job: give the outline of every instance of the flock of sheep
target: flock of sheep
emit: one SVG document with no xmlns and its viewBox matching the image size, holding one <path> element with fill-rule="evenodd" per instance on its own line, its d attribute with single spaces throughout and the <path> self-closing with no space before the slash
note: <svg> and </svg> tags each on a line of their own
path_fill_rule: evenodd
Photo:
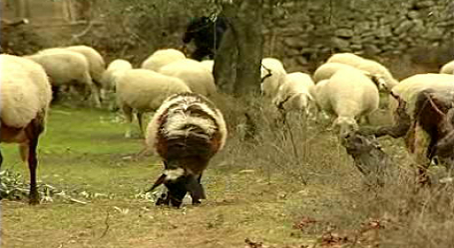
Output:
<svg viewBox="0 0 454 248">
<path fill-rule="evenodd" d="M 164 162 L 165 170 L 151 189 L 165 183 L 169 192 L 159 199 L 158 203 L 180 205 L 184 196 L 189 192 L 195 205 L 205 197 L 200 181 L 202 173 L 211 157 L 223 147 L 227 134 L 226 124 L 221 113 L 209 99 L 217 93 L 212 72 L 214 62 L 210 60 L 200 62 L 186 57 L 183 53 L 175 49 L 161 49 L 151 54 L 136 70 L 128 61 L 120 59 L 114 60 L 106 67 L 103 57 L 93 48 L 83 45 L 46 49 L 32 55 L 22 57 L 0 54 L 1 70 L 0 112 L 1 122 L 1 142 L 20 143 L 22 159 L 28 159 L 31 177 L 30 202 L 35 204 L 40 201 L 36 187 L 37 147 L 39 135 L 44 131 L 46 117 L 52 97 L 57 98 L 61 86 L 77 87 L 89 92 L 95 107 L 99 107 L 107 92 L 114 91 L 120 108 L 129 124 L 125 136 L 130 137 L 134 111 L 142 134 L 144 133 L 142 117 L 144 113 L 157 111 L 149 125 L 145 136 L 147 145 L 158 153 Z M 264 98 L 268 98 L 275 107 L 284 112 L 297 111 L 319 118 L 322 113 L 332 117 L 333 126 L 341 138 L 358 129 L 361 121 L 369 122 L 369 117 L 379 106 L 379 91 L 391 93 L 406 101 L 410 114 L 417 94 L 426 89 L 442 91 L 454 91 L 454 61 L 445 65 L 439 74 L 422 74 L 413 76 L 398 82 L 386 67 L 375 61 L 349 53 L 340 53 L 333 55 L 311 75 L 301 72 L 287 73 L 282 63 L 274 58 L 263 58 L 261 69 L 261 90 Z M 390 96 L 390 112 L 397 108 L 397 100 Z"/>
</svg>

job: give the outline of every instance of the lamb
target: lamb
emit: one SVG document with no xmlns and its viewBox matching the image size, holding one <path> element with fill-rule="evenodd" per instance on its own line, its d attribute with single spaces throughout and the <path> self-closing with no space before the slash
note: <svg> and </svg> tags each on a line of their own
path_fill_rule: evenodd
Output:
<svg viewBox="0 0 454 248">
<path fill-rule="evenodd" d="M 121 59 L 116 59 L 109 64 L 105 72 L 104 73 L 101 81 L 102 81 L 103 88 L 107 90 L 115 90 L 116 87 L 115 84 L 114 78 L 116 77 L 115 74 L 117 74 L 127 70 L 133 69 L 131 63 L 125 60 Z"/>
<path fill-rule="evenodd" d="M 204 60 L 200 62 L 208 71 L 210 71 L 211 74 L 213 72 L 214 64 L 214 60 Z"/>
<path fill-rule="evenodd" d="M 180 79 L 188 85 L 192 92 L 200 94 L 209 97 L 214 95 L 217 91 L 213 75 L 205 69 L 203 65 L 199 62 L 191 59 L 182 59 L 167 65 L 161 68 L 158 72 L 164 75 L 175 77 Z"/>
<path fill-rule="evenodd" d="M 373 60 L 367 59 L 354 54 L 348 53 L 338 53 L 340 54 L 335 54 L 330 57 L 327 61 L 327 63 L 334 63 L 332 62 L 340 63 L 352 66 L 360 70 L 366 71 L 375 76 L 382 79 L 383 83 L 386 87 L 385 91 L 388 91 L 398 84 L 398 82 L 392 75 L 386 67 L 377 62 Z"/>
<path fill-rule="evenodd" d="M 314 87 L 314 83 L 309 75 L 304 73 L 298 72 L 287 74 L 286 78 L 286 82 L 280 86 L 278 92 L 276 96 L 273 100 L 273 104 L 279 109 L 283 111 L 284 113 L 292 110 L 303 111 L 306 115 L 310 114 L 309 110 L 311 106 L 311 104 L 314 100 L 310 92 L 311 87 Z"/>
<path fill-rule="evenodd" d="M 89 64 L 86 58 L 82 54 L 70 51 L 63 50 L 59 51 L 40 53 L 24 57 L 34 61 L 41 65 L 45 70 L 51 81 L 54 94 L 54 98 L 57 98 L 59 87 L 63 85 L 78 85 L 90 89 L 93 100 L 96 107 L 101 107 L 100 97 L 97 88 L 93 83 L 89 71 Z"/>
<path fill-rule="evenodd" d="M 141 64 L 141 68 L 144 69 L 152 70 L 156 72 L 157 72 L 164 66 L 177 61 L 180 60 L 185 59 L 186 57 L 181 51 L 174 49 L 162 49 L 156 51 L 151 55 Z"/>
<path fill-rule="evenodd" d="M 273 58 L 265 58 L 262 60 L 261 73 L 261 91 L 266 97 L 273 98 L 275 97 L 277 93 L 280 86 L 285 82 L 287 73 L 283 66 L 282 62 L 277 59 Z"/>
<path fill-rule="evenodd" d="M 143 112 L 148 112 L 155 111 L 167 97 L 173 94 L 180 93 L 191 92 L 190 88 L 182 81 L 180 79 L 163 75 L 159 73 L 144 69 L 131 69 L 118 74 L 114 74 L 114 79 L 116 83 L 117 101 L 118 105 L 122 110 L 129 124 L 124 137 L 131 137 L 131 126 L 133 118 L 132 114 L 133 110 L 137 111 L 136 115 L 138 120 L 140 130 L 143 135 L 142 118 Z"/>
<path fill-rule="evenodd" d="M 453 74 L 454 76 L 454 60 L 452 61 L 451 61 L 447 63 L 440 69 L 440 73 L 445 74 Z"/>
<path fill-rule="evenodd" d="M 39 194 L 36 187 L 36 170 L 38 165 L 37 156 L 37 149 L 39 137 L 44 131 L 46 122 L 46 117 L 52 96 L 51 86 L 44 70 L 39 64 L 27 59 L 15 56 L 2 54 L 0 57 L 1 68 L 0 101 L 0 142 L 13 143 L 19 143 L 21 156 L 23 160 L 27 159 L 30 173 L 30 187 L 29 200 L 30 204 L 39 204 Z M 3 160 L 2 156 L 0 151 L 0 167 Z"/>
<path fill-rule="evenodd" d="M 378 108 L 379 98 L 378 90 L 376 84 L 361 72 L 356 69 L 345 69 L 337 72 L 327 81 L 322 80 L 312 91 L 319 109 L 337 117 L 333 123 L 333 127 L 338 128 L 340 137 L 344 137 L 350 132 L 358 129 L 358 125 L 357 121 L 362 117 L 368 119 L 368 115 L 372 113 Z"/>
<path fill-rule="evenodd" d="M 149 191 L 153 191 L 159 185 L 163 184 L 167 187 L 168 193 L 164 194 L 157 200 L 156 205 L 164 204 L 179 207 L 188 191 L 192 199 L 192 204 L 199 204 L 201 199 L 206 199 L 201 180 L 202 175 L 212 157 L 223 148 L 226 141 L 227 133 L 226 124 L 222 114 L 210 100 L 198 94 L 192 93 L 184 93 L 171 96 L 162 104 L 150 122 L 147 129 L 146 144 L 149 148 L 153 148 L 162 159 L 164 164 L 164 171 L 154 184 Z"/>
</svg>

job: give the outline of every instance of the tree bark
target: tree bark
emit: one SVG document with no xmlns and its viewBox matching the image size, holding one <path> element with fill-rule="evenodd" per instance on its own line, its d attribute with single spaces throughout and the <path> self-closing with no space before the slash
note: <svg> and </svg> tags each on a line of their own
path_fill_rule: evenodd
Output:
<svg viewBox="0 0 454 248">
<path fill-rule="evenodd" d="M 217 84 L 224 90 L 237 96 L 241 96 L 259 93 L 260 85 L 260 70 L 263 46 L 262 27 L 262 8 L 263 0 L 237 0 L 233 1 L 227 1 L 222 3 L 223 8 L 222 13 L 227 19 L 229 28 L 224 37 L 217 55 L 215 59 L 214 76 Z"/>
</svg>

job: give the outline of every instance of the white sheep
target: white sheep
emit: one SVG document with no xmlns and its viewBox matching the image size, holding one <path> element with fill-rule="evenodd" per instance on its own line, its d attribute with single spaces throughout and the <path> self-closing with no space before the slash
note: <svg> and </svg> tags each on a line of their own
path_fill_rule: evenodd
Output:
<svg viewBox="0 0 454 248">
<path fill-rule="evenodd" d="M 158 71 L 164 66 L 182 59 L 184 59 L 187 57 L 181 51 L 174 49 L 161 49 L 156 51 L 145 60 L 143 62 L 141 65 L 141 68 L 144 69 L 152 70 L 157 72 Z"/>
<path fill-rule="evenodd" d="M 379 97 L 378 88 L 372 80 L 357 69 L 344 69 L 338 71 L 328 80 L 323 80 L 316 85 L 312 91 L 317 103 L 318 107 L 322 110 L 331 115 L 337 117 L 333 123 L 333 127 L 339 129 L 339 133 L 341 137 L 358 128 L 358 121 L 364 117 L 368 121 L 368 115 L 375 111 L 378 107 L 379 101 Z"/>
<path fill-rule="evenodd" d="M 158 72 L 164 75 L 175 77 L 180 79 L 188 85 L 192 92 L 200 94 L 209 97 L 215 94 L 217 90 L 214 82 L 214 78 L 211 72 L 207 71 L 205 67 L 198 61 L 191 59 L 182 59 L 167 65 L 161 68 Z"/>
<path fill-rule="evenodd" d="M 87 60 L 83 55 L 71 51 L 63 50 L 59 52 L 40 53 L 24 57 L 34 61 L 41 65 L 45 70 L 50 79 L 54 92 L 54 97 L 56 97 L 59 87 L 63 85 L 79 85 L 85 89 L 89 89 L 95 105 L 97 107 L 101 107 L 100 99 L 97 88 L 93 83 L 92 79 L 89 72 L 89 65 Z"/>
<path fill-rule="evenodd" d="M 38 54 L 58 52 L 61 52 L 61 49 L 63 49 L 79 53 L 84 56 L 87 60 L 89 67 L 89 72 L 97 91 L 100 96 L 102 88 L 102 79 L 105 69 L 105 63 L 104 59 L 98 51 L 91 47 L 83 45 L 77 45 L 75 46 L 61 47 L 45 49 L 38 52 Z"/>
<path fill-rule="evenodd" d="M 13 143 L 20 143 L 20 148 L 21 156 L 24 161 L 27 158 L 30 172 L 30 189 L 29 198 L 30 204 L 39 204 L 39 194 L 36 187 L 36 170 L 38 165 L 37 156 L 37 148 L 39 137 L 44 131 L 45 127 L 46 117 L 52 96 L 51 86 L 44 70 L 39 64 L 27 59 L 15 56 L 1 54 L 0 59 L 1 68 L 0 81 L 0 142 Z M 0 151 L 0 167 L 3 159 Z"/>
<path fill-rule="evenodd" d="M 372 75 L 383 81 L 381 84 L 382 86 L 386 86 L 386 89 L 382 89 L 386 91 L 391 90 L 394 86 L 398 84 L 398 81 L 395 79 L 387 68 L 381 64 L 373 60 L 369 59 L 363 58 L 357 55 L 349 53 L 338 53 L 340 54 L 335 54 L 330 57 L 327 61 L 327 63 L 340 63 L 352 66 L 360 70 L 368 72 Z"/>
<path fill-rule="evenodd" d="M 210 70 L 210 73 L 212 73 L 214 69 L 214 60 L 204 60 L 200 62 L 209 72 Z"/>
<path fill-rule="evenodd" d="M 129 61 L 121 59 L 116 59 L 109 64 L 103 75 L 102 80 L 103 88 L 107 90 L 115 90 L 115 80 L 114 82 L 115 75 L 127 70 L 133 69 L 133 67 Z"/>
<path fill-rule="evenodd" d="M 329 79 L 333 74 L 342 69 L 356 68 L 354 67 L 346 64 L 334 62 L 329 62 L 331 63 L 327 63 L 323 64 L 317 68 L 313 75 L 313 79 L 315 83 L 317 83 L 322 80 Z"/>
<path fill-rule="evenodd" d="M 273 58 L 262 58 L 261 75 L 261 90 L 263 94 L 267 97 L 274 98 L 276 95 L 280 86 L 285 82 L 287 73 L 283 66 L 282 62 L 277 59 Z"/>
<path fill-rule="evenodd" d="M 143 134 L 142 118 L 143 112 L 150 112 L 156 110 L 168 96 L 178 93 L 191 92 L 190 88 L 180 79 L 163 75 L 159 73 L 144 69 L 131 69 L 114 76 L 116 87 L 117 103 L 122 110 L 129 124 L 124 137 L 131 137 L 131 126 L 133 119 L 132 113 L 134 109 L 137 111 L 136 115 L 137 117 L 141 134 Z"/>
<path fill-rule="evenodd" d="M 406 110 L 409 115 L 412 115 L 416 99 L 418 93 L 428 89 L 433 89 L 439 91 L 454 91 L 454 75 L 448 74 L 426 73 L 428 74 L 417 74 L 407 78 L 403 80 L 391 90 L 393 93 L 403 99 L 406 103 Z M 390 96 L 389 99 L 389 105 L 390 113 L 394 113 L 395 109 L 397 108 L 398 104 L 394 97 Z"/>
<path fill-rule="evenodd" d="M 454 60 L 452 61 L 451 61 L 442 66 L 441 70 L 440 68 L 440 73 L 445 74 L 454 74 Z"/>
<path fill-rule="evenodd" d="M 314 87 L 314 83 L 311 77 L 307 74 L 299 72 L 295 72 L 293 73 L 287 74 L 285 83 L 280 86 L 278 92 L 276 96 L 273 100 L 273 104 L 280 109 L 285 112 L 293 110 L 301 111 L 309 116 L 310 112 L 309 111 L 314 100 L 310 92 L 311 88 Z"/>
</svg>

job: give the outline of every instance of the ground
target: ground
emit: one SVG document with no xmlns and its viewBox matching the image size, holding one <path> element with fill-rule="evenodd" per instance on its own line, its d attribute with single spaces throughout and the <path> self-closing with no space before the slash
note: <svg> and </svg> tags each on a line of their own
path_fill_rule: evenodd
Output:
<svg viewBox="0 0 454 248">
<path fill-rule="evenodd" d="M 64 106 L 53 106 L 48 119 L 47 131 L 40 141 L 38 180 L 54 187 L 60 195 L 53 195 L 51 200 L 36 206 L 29 206 L 26 198 L 17 201 L 3 200 L 1 204 L 2 222 L 2 247 L 56 247 L 60 248 L 81 247 L 105 248 L 110 247 L 163 247 L 307 247 L 324 239 L 327 246 L 331 240 L 336 244 L 337 235 L 329 230 L 333 226 L 355 229 L 370 218 L 381 218 L 381 216 L 360 212 L 361 206 L 348 195 L 362 195 L 360 176 L 341 147 L 334 145 L 327 134 L 323 134 L 323 149 L 303 157 L 311 169 L 303 172 L 304 176 L 289 170 L 292 154 L 261 152 L 263 159 L 249 160 L 231 158 L 244 143 L 234 140 L 212 161 L 203 178 L 208 199 L 199 206 L 192 206 L 187 203 L 180 209 L 155 206 L 151 198 L 143 193 L 161 173 L 162 166 L 158 158 L 153 156 L 135 157 L 143 147 L 143 140 L 138 137 L 131 139 L 123 138 L 125 125 L 118 114 L 106 111 Z M 16 146 L 1 144 L 4 157 L 3 169 L 19 172 L 28 181 L 28 168 L 20 161 Z M 259 165 L 265 161 L 282 161 L 277 168 Z M 372 200 L 366 197 L 364 201 Z"/>
</svg>

